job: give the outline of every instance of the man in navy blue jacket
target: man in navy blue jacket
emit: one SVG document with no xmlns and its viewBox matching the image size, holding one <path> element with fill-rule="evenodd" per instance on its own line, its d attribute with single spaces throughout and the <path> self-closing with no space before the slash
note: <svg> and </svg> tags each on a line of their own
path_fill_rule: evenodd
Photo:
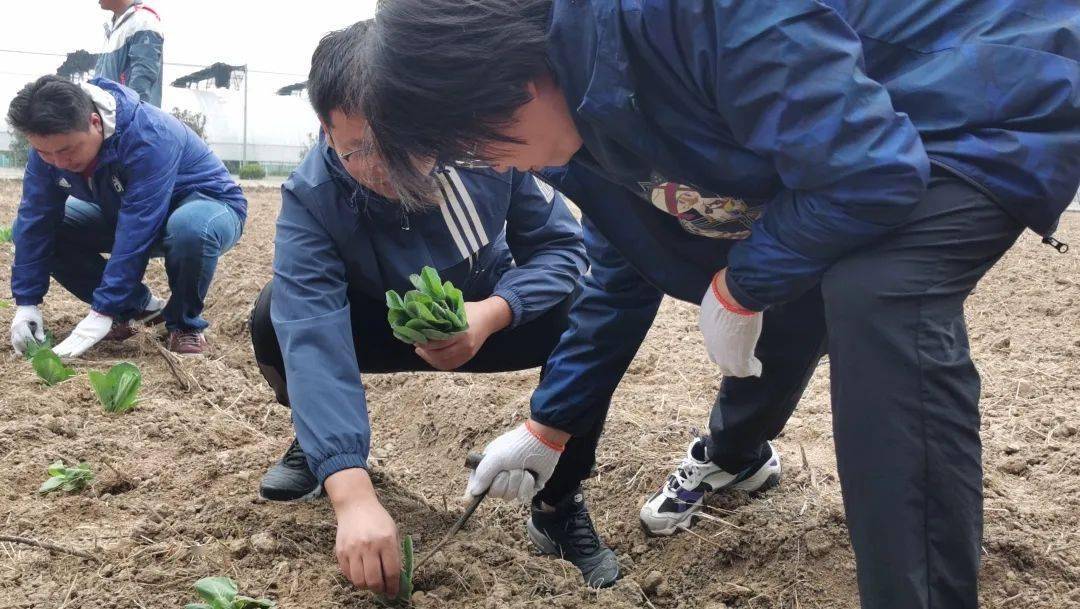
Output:
<svg viewBox="0 0 1080 609">
<path fill-rule="evenodd" d="M 414 168 L 424 159 L 471 159 L 521 170 L 570 164 L 560 188 L 582 206 L 591 267 L 565 333 L 532 400 L 532 421 L 493 440 L 470 482 L 470 492 L 528 499 L 538 486 L 585 475 L 587 461 L 564 467 L 558 451 L 598 435 L 611 397 L 655 314 L 662 292 L 701 305 L 700 324 L 709 354 L 725 375 L 706 437 L 692 442 L 682 463 L 640 511 L 647 532 L 666 535 L 689 525 L 707 493 L 730 488 L 758 490 L 777 482 L 781 466 L 769 441 L 780 432 L 827 344 L 830 359 L 836 453 L 864 608 L 975 607 L 982 521 L 978 375 L 968 349 L 962 305 L 978 281 L 1027 226 L 1061 249 L 1051 233 L 1080 182 L 1080 14 L 1074 0 L 763 0 L 627 0 L 596 2 L 569 0 L 384 0 L 377 15 L 362 103 L 395 185 L 420 197 L 431 182 Z"/>
<path fill-rule="evenodd" d="M 143 101 L 131 89 L 105 79 L 94 79 L 80 86 L 55 76 L 44 76 L 21 90 L 10 104 L 7 119 L 12 128 L 26 135 L 32 147 L 23 180 L 23 193 L 14 227 L 15 258 L 12 270 L 12 292 L 18 306 L 12 326 L 11 343 L 21 353 L 27 341 L 44 339 L 44 324 L 38 307 L 48 290 L 50 275 L 92 309 L 55 351 L 61 357 L 77 357 L 104 338 L 121 340 L 133 334 L 132 321 L 166 322 L 169 349 L 182 354 L 201 354 L 207 346 L 202 332 L 208 325 L 201 315 L 218 258 L 239 240 L 246 215 L 246 199 L 221 162 L 198 136 L 169 114 Z M 154 297 L 142 279 L 151 256 L 163 256 L 171 294 L 167 304 Z"/>
<path fill-rule="evenodd" d="M 569 308 L 586 265 L 580 227 L 560 194 L 527 173 L 441 168 L 434 171 L 441 190 L 430 206 L 404 207 L 388 184 L 371 142 L 365 119 L 349 110 L 347 94 L 363 67 L 349 63 L 364 40 L 367 22 L 325 36 L 313 55 L 307 90 L 325 134 L 282 187 L 283 202 L 275 238 L 274 277 L 255 304 L 251 323 L 256 359 L 281 403 L 291 406 L 297 440 L 263 479 L 260 494 L 271 500 L 291 500 L 318 495 L 324 486 L 339 520 L 336 553 L 342 573 L 357 586 L 396 595 L 400 569 L 399 542 L 394 521 L 380 503 L 367 473 L 370 432 L 362 373 L 437 370 L 475 372 L 518 370 L 542 366 L 566 327 Z M 447 340 L 409 346 L 395 339 L 387 322 L 386 290 L 411 290 L 408 276 L 429 265 L 465 293 L 468 330 Z M 596 578 L 618 568 L 613 554 L 598 547 L 582 565 Z M 554 520 L 548 526 L 572 543 L 578 529 Z"/>
</svg>

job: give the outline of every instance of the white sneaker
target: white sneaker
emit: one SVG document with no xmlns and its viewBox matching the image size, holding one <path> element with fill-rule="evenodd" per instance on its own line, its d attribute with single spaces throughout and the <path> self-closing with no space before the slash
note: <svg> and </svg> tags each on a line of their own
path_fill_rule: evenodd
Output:
<svg viewBox="0 0 1080 609">
<path fill-rule="evenodd" d="M 777 485 L 781 474 L 779 455 L 769 442 L 769 456 L 736 474 L 728 473 L 706 458 L 705 438 L 697 438 L 690 443 L 686 457 L 666 481 L 660 490 L 653 494 L 641 508 L 640 521 L 646 533 L 652 535 L 671 535 L 681 528 L 688 528 L 692 523 L 692 518 L 701 509 L 706 494 L 732 489 L 750 492 L 762 491 Z"/>
</svg>

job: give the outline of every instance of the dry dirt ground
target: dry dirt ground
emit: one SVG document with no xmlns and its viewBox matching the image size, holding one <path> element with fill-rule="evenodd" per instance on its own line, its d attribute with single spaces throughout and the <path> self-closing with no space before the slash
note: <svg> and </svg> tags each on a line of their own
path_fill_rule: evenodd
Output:
<svg viewBox="0 0 1080 609">
<path fill-rule="evenodd" d="M 371 596 L 352 589 L 338 574 L 332 554 L 335 531 L 329 504 L 276 505 L 255 498 L 259 477 L 291 441 L 290 421 L 256 371 L 245 325 L 250 304 L 270 273 L 272 229 L 278 203 L 275 189 L 249 190 L 252 211 L 242 243 L 222 260 L 208 303 L 213 355 L 181 362 L 189 391 L 170 373 L 147 333 L 129 342 L 96 349 L 75 367 L 82 373 L 126 360 L 138 364 L 146 374 L 140 407 L 126 415 L 108 415 L 100 408 L 83 374 L 51 389 L 40 386 L 26 362 L 3 356 L 0 365 L 0 535 L 20 535 L 94 553 L 102 563 L 21 544 L 0 543 L 0 609 L 51 607 L 176 607 L 195 600 L 191 583 L 209 575 L 229 575 L 250 595 L 274 597 L 283 608 L 368 607 Z M 703 426 L 719 380 L 702 347 L 694 307 L 668 301 L 615 398 L 595 477 L 586 489 L 597 528 L 624 561 L 626 578 L 610 591 L 589 592 L 569 563 L 534 556 L 524 540 L 524 508 L 495 503 L 482 506 L 456 544 L 417 575 L 418 607 L 459 607 L 856 608 L 853 556 L 848 543 L 832 449 L 827 364 L 822 365 L 778 444 L 787 470 L 782 485 L 758 500 L 738 495 L 715 501 L 694 531 L 665 539 L 644 538 L 635 520 L 640 503 L 683 455 L 691 427 Z M 1080 266 L 1076 253 L 1061 256 L 1029 233 L 984 281 L 968 305 L 973 349 L 982 373 L 986 514 L 981 596 L 985 607 L 1080 608 Z M 365 377 L 373 410 L 376 485 L 402 530 L 414 535 L 421 555 L 461 511 L 463 455 L 523 418 L 537 373 L 490 375 L 401 374 Z M 87 461 L 98 475 L 93 487 L 78 494 L 38 495 L 47 465 L 57 458 Z M 44 309 L 46 324 L 63 337 L 84 313 L 84 306 L 54 285 Z M 0 182 L 0 224 L 9 225 L 17 205 L 19 182 Z M 1069 215 L 1059 235 L 1080 248 L 1080 214 Z M 0 246 L 0 291 L 7 295 L 12 245 Z M 148 274 L 157 292 L 164 292 L 162 266 L 154 261 Z M 5 333 L 12 312 L 0 311 Z"/>
</svg>

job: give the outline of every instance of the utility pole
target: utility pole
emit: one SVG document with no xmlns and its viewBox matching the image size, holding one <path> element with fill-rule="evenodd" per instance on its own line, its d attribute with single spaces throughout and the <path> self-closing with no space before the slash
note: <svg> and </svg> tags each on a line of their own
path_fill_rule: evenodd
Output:
<svg viewBox="0 0 1080 609">
<path fill-rule="evenodd" d="M 247 141 L 248 106 L 248 90 L 249 72 L 247 64 L 243 65 L 244 75 L 244 85 L 243 108 L 243 134 L 241 168 L 242 168 L 246 165 Z"/>
</svg>

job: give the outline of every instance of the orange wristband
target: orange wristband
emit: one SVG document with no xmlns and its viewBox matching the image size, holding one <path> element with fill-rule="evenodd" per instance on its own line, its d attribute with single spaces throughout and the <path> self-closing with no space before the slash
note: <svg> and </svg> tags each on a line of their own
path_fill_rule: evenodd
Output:
<svg viewBox="0 0 1080 609">
<path fill-rule="evenodd" d="M 526 430 L 545 446 L 560 453 L 564 452 L 565 444 L 561 445 L 551 441 L 544 437 L 532 428 L 530 424 L 531 421 L 527 420 L 525 423 Z"/>
<path fill-rule="evenodd" d="M 755 315 L 755 312 L 744 308 L 732 302 L 730 302 L 723 297 L 717 285 L 717 280 L 721 276 L 718 272 L 711 283 L 711 288 L 714 295 L 721 305 L 727 310 L 738 315 L 745 316 L 751 316 Z"/>
</svg>

